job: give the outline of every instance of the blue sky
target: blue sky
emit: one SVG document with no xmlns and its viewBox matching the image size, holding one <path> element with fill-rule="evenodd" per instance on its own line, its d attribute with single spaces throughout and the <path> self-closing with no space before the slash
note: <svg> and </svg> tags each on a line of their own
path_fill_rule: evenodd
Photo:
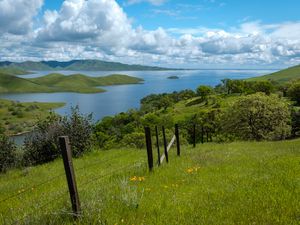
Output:
<svg viewBox="0 0 300 225">
<path fill-rule="evenodd" d="M 175 66 L 194 68 L 275 68 L 300 64 L 300 18 L 299 14 L 300 0 L 264 0 L 241 1 L 237 0 L 188 0 L 184 1 L 176 0 L 17 0 L 0 0 L 0 60 L 20 61 L 25 60 L 63 60 L 91 58 L 128 63 L 143 63 L 151 65 Z"/>
</svg>

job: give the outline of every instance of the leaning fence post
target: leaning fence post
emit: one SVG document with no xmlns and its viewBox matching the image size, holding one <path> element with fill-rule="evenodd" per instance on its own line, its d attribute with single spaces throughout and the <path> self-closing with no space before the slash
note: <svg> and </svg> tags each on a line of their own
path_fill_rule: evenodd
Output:
<svg viewBox="0 0 300 225">
<path fill-rule="evenodd" d="M 153 167 L 153 160 L 152 145 L 151 136 L 151 132 L 149 127 L 145 127 L 145 131 L 146 145 L 147 151 L 148 163 L 149 171 L 152 171 Z"/>
<path fill-rule="evenodd" d="M 180 156 L 180 144 L 179 133 L 179 129 L 178 124 L 175 124 L 175 134 L 176 138 L 177 150 L 177 156 Z"/>
<path fill-rule="evenodd" d="M 156 137 L 156 143 L 157 147 L 158 159 L 158 165 L 160 165 L 160 156 L 161 158 L 160 154 L 159 139 L 158 131 L 158 127 L 156 126 L 155 125 Z"/>
<path fill-rule="evenodd" d="M 164 152 L 167 164 L 169 162 L 168 157 L 167 144 L 165 132 L 165 128 L 166 127 L 162 126 L 163 137 L 164 145 Z"/>
<path fill-rule="evenodd" d="M 74 214 L 74 218 L 77 218 L 80 214 L 81 209 L 80 208 L 80 204 L 78 192 L 75 178 L 75 174 L 72 161 L 72 154 L 70 145 L 69 138 L 68 136 L 63 136 L 59 137 L 59 143 L 63 160 L 65 172 L 67 180 L 70 197 L 72 205 L 72 209 Z"/>
</svg>

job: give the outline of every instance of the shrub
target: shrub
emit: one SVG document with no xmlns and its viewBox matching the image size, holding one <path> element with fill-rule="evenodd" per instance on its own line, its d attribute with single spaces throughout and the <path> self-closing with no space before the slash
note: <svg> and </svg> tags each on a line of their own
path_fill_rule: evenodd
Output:
<svg viewBox="0 0 300 225">
<path fill-rule="evenodd" d="M 203 101 L 206 100 L 207 100 L 207 98 L 211 93 L 212 95 L 213 90 L 210 86 L 206 86 L 202 85 L 198 87 L 196 91 L 198 96 L 200 96 Z"/>
<path fill-rule="evenodd" d="M 296 102 L 297 105 L 300 105 L 300 81 L 299 81 L 295 83 L 294 83 L 288 88 L 287 92 L 287 96 L 291 98 L 291 100 Z"/>
<path fill-rule="evenodd" d="M 6 172 L 7 170 L 15 165 L 16 155 L 16 147 L 13 142 L 11 142 L 7 136 L 3 134 L 0 134 L 0 172 Z"/>
<path fill-rule="evenodd" d="M 64 117 L 61 122 L 63 134 L 69 136 L 72 148 L 73 156 L 77 157 L 81 156 L 83 153 L 91 150 L 92 140 L 92 133 L 93 129 L 92 120 L 92 114 L 85 116 L 81 114 L 80 114 L 78 106 L 76 107 L 71 109 L 71 113 L 70 117 Z"/>
<path fill-rule="evenodd" d="M 234 103 L 232 107 L 228 108 L 222 118 L 221 129 L 223 134 L 232 135 L 241 140 L 279 140 L 284 139 L 290 135 L 291 129 L 290 123 L 291 121 L 291 114 L 287 102 L 274 95 L 268 96 L 262 93 L 258 93 L 248 96 L 242 97 Z"/>
<path fill-rule="evenodd" d="M 44 163 L 52 161 L 59 156 L 58 139 L 59 136 L 63 135 L 62 128 L 60 122 L 60 117 L 52 113 L 45 119 L 39 121 L 34 132 L 30 135 L 25 138 L 24 145 L 24 162 L 26 166 L 31 165 L 35 165 Z"/>
<path fill-rule="evenodd" d="M 125 135 L 122 141 L 125 146 L 131 147 L 138 148 L 140 149 L 145 148 L 145 134 L 141 132 L 135 132 Z"/>
<path fill-rule="evenodd" d="M 76 108 L 72 108 L 72 111 L 70 117 L 64 117 L 62 118 L 53 113 L 52 113 L 45 119 L 39 121 L 35 130 L 30 136 L 26 137 L 24 144 L 24 159 L 25 165 L 34 165 L 52 161 L 60 155 L 60 151 L 58 141 L 58 137 L 64 135 L 69 136 L 72 150 L 73 156 L 78 157 L 84 153 L 90 150 L 92 142 L 92 119 L 91 115 L 85 116 L 80 114 L 77 106 Z"/>
</svg>

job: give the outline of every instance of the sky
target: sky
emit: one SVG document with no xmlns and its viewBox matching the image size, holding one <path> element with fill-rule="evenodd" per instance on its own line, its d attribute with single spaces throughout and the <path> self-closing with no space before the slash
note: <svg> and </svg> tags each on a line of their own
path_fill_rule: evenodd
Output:
<svg viewBox="0 0 300 225">
<path fill-rule="evenodd" d="M 50 60 L 66 61 L 76 59 L 96 59 L 126 63 L 183 68 L 247 68 L 252 69 L 275 68 L 282 68 L 300 64 L 300 0 L 253 0 L 249 1 L 233 0 L 169 0 L 0 0 L 0 60 L 18 61 L 33 60 L 31 61 Z"/>
</svg>

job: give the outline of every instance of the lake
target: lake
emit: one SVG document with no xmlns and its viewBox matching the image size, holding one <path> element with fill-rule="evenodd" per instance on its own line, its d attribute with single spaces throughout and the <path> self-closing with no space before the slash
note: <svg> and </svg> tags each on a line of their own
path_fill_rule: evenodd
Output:
<svg viewBox="0 0 300 225">
<path fill-rule="evenodd" d="M 92 71 L 57 71 L 60 73 L 67 75 L 76 73 L 80 73 L 91 76 L 103 76 L 114 73 L 123 74 L 139 77 L 145 80 L 143 84 L 109 86 L 103 87 L 108 92 L 92 94 L 68 93 L 39 93 L 17 94 L 0 94 L 0 98 L 2 98 L 24 102 L 30 102 L 34 101 L 41 102 L 66 102 L 65 106 L 56 110 L 56 112 L 62 115 L 69 114 L 71 106 L 79 106 L 81 112 L 85 114 L 93 113 L 94 120 L 98 120 L 104 117 L 126 111 L 131 108 L 139 108 L 140 103 L 140 99 L 152 93 L 160 93 L 178 91 L 185 89 L 191 89 L 195 90 L 198 86 L 202 84 L 214 86 L 220 83 L 221 79 L 227 78 L 234 79 L 241 79 L 258 76 L 269 73 L 274 71 L 266 70 L 186 70 L 184 71 L 119 71 L 115 72 L 99 71 L 98 72 Z M 38 71 L 34 74 L 26 75 L 19 77 L 29 78 L 42 76 L 51 73 L 51 71 Z M 180 79 L 166 79 L 170 76 L 176 76 Z"/>
<path fill-rule="evenodd" d="M 31 102 L 35 101 L 40 102 L 66 102 L 65 106 L 54 111 L 62 115 L 66 115 L 70 113 L 71 106 L 75 106 L 78 105 L 81 112 L 85 114 L 93 113 L 93 117 L 95 121 L 99 120 L 104 117 L 127 111 L 132 108 L 139 108 L 140 104 L 140 99 L 152 93 L 168 93 L 185 89 L 190 89 L 194 90 L 201 84 L 214 86 L 220 83 L 221 80 L 225 78 L 236 79 L 243 79 L 267 74 L 275 70 L 182 70 L 178 71 L 118 71 L 114 72 L 110 71 L 55 71 L 67 75 L 79 73 L 91 76 L 103 76 L 115 73 L 122 74 L 126 74 L 144 79 L 144 83 L 131 85 L 105 86 L 104 89 L 108 92 L 92 94 L 68 93 L 39 93 L 17 94 L 0 94 L 0 98 L 2 98 L 24 102 Z M 31 78 L 43 76 L 54 71 L 37 71 L 33 74 L 19 76 L 26 78 Z M 23 137 L 16 137 L 16 142 L 22 142 Z M 180 79 L 168 79 L 169 76 L 178 76 Z"/>
</svg>

